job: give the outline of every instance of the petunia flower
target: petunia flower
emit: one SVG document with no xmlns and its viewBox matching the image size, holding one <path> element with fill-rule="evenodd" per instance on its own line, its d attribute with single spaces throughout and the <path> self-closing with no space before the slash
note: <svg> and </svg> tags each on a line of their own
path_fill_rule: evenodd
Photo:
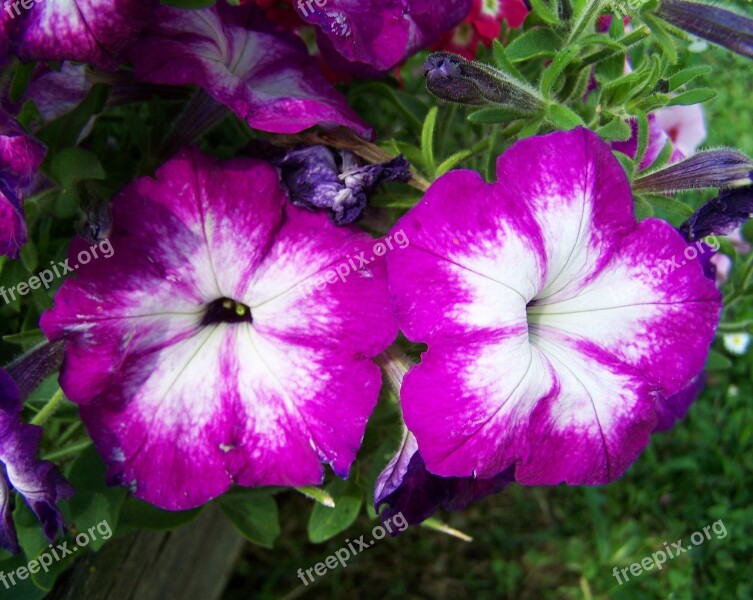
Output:
<svg viewBox="0 0 753 600">
<path fill-rule="evenodd" d="M 14 491 L 23 498 L 42 525 L 44 533 L 49 541 L 53 541 L 63 525 L 62 517 L 57 505 L 58 501 L 69 497 L 73 494 L 73 490 L 53 465 L 36 457 L 42 431 L 40 427 L 22 423 L 20 416 L 23 404 L 17 384 L 6 371 L 0 369 L 0 547 L 14 553 L 21 551 L 12 518 L 13 504 L 12 495 Z"/>
<path fill-rule="evenodd" d="M 608 147 L 596 134 L 582 128 L 521 140 L 497 161 L 498 183 L 486 184 L 476 172 L 456 170 L 437 180 L 420 203 L 396 224 L 412 239 L 410 249 L 388 256 L 389 277 L 401 329 L 410 340 L 429 344 L 420 364 L 406 375 L 401 397 L 406 425 L 415 436 L 428 471 L 441 476 L 491 478 L 514 465 L 516 481 L 526 484 L 603 484 L 618 478 L 644 449 L 657 423 L 657 403 L 685 389 L 703 368 L 721 311 L 721 295 L 696 260 L 656 276 L 657 265 L 672 258 L 682 260 L 687 244 L 671 225 L 658 219 L 635 220 L 629 181 Z"/>
<path fill-rule="evenodd" d="M 162 6 L 155 10 L 155 20 L 127 52 L 135 67 L 136 76 L 146 82 L 177 85 L 197 85 L 219 102 L 226 105 L 253 128 L 276 133 L 295 133 L 316 125 L 327 127 L 342 125 L 350 127 L 364 136 L 371 130 L 348 105 L 346 100 L 329 84 L 321 73 L 315 60 L 309 56 L 304 43 L 294 35 L 273 30 L 260 11 L 251 6 L 235 7 L 221 4 L 211 8 L 196 10 L 183 10 Z"/>
<path fill-rule="evenodd" d="M 648 137 L 646 149 L 644 155 L 638 168 L 639 171 L 645 170 L 652 166 L 660 154 L 669 139 L 667 134 L 659 124 L 654 113 L 648 115 Z M 634 159 L 636 158 L 638 151 L 638 138 L 639 134 L 637 121 L 631 118 L 628 123 L 630 125 L 632 134 L 628 140 L 611 142 L 611 147 L 615 150 L 621 152 Z"/>
<path fill-rule="evenodd" d="M 380 513 L 380 520 L 385 521 L 400 513 L 410 525 L 420 524 L 439 510 L 464 510 L 471 504 L 488 496 L 499 492 L 514 480 L 513 469 L 508 469 L 495 477 L 488 479 L 469 477 L 440 477 L 429 472 L 418 450 L 416 439 L 410 432 L 406 430 L 401 446 L 393 458 L 378 477 L 375 488 L 374 497 L 374 509 L 378 511 L 383 504 L 389 506 Z"/>
<path fill-rule="evenodd" d="M 355 222 L 361 215 L 368 204 L 369 195 L 382 183 L 397 181 L 406 182 L 412 177 L 408 161 L 401 155 L 385 163 L 363 165 L 352 152 L 345 150 L 332 150 L 322 145 L 314 145 L 291 150 L 274 162 L 280 169 L 283 182 L 289 193 L 292 204 L 313 210 L 326 209 L 335 225 L 345 225 Z"/>
<path fill-rule="evenodd" d="M 398 331 L 389 306 L 385 265 L 377 258 L 344 281 L 320 278 L 322 273 L 371 249 L 372 239 L 355 227 L 336 227 L 325 217 L 287 204 L 277 171 L 270 163 L 245 158 L 223 162 L 186 150 L 157 170 L 156 179 L 142 178 L 128 186 L 113 201 L 112 258 L 80 267 L 75 278 L 66 281 L 55 299 L 55 307 L 42 316 L 41 327 L 50 340 L 66 339 L 66 356 L 59 381 L 67 396 L 81 407 L 81 416 L 107 465 L 109 482 L 126 484 L 136 496 L 166 509 L 179 510 L 203 504 L 237 484 L 243 486 L 320 484 L 325 462 L 342 478 L 348 475 L 382 384 L 378 367 L 370 360 L 390 344 Z M 71 247 L 71 257 L 87 245 L 78 239 Z"/>
<path fill-rule="evenodd" d="M 42 61 L 65 60 L 84 62 L 106 68 L 117 67 L 119 52 L 136 37 L 159 3 L 153 0 L 70 0 L 66 1 L 50 0 L 35 0 L 27 10 L 21 3 L 5 2 L 0 24 L 0 41 L 4 41 L 3 48 L 25 61 Z"/>
<path fill-rule="evenodd" d="M 457 25 L 470 13 L 472 0 L 446 0 L 440 1 L 414 0 L 328 0 L 324 3 L 313 0 L 295 0 L 295 8 L 303 19 L 319 28 L 317 40 L 320 49 L 330 65 L 336 70 L 361 72 L 370 74 L 383 73 L 398 65 L 419 50 L 436 42 L 442 33 L 449 31 Z"/>
<path fill-rule="evenodd" d="M 45 147 L 26 133 L 16 121 L 0 109 L 0 255 L 8 255 L 14 258 L 18 258 L 21 246 L 26 243 L 27 233 L 22 204 L 23 189 L 31 183 L 46 153 Z"/>
<path fill-rule="evenodd" d="M 674 150 L 670 163 L 692 156 L 707 137 L 704 110 L 700 104 L 695 105 L 680 105 L 663 108 L 654 112 L 657 124 L 666 134 L 673 144 Z"/>
</svg>

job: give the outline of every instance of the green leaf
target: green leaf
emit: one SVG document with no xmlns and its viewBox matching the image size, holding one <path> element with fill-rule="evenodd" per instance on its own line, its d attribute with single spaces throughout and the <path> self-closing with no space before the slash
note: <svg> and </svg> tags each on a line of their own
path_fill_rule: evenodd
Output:
<svg viewBox="0 0 753 600">
<path fill-rule="evenodd" d="M 436 176 L 440 177 L 453 169 L 456 165 L 469 157 L 473 154 L 472 150 L 462 150 L 449 157 L 438 166 L 436 172 Z"/>
<path fill-rule="evenodd" d="M 28 351 L 40 344 L 45 342 L 46 338 L 39 328 L 25 332 L 3 336 L 3 341 L 12 344 L 20 346 L 24 352 Z"/>
<path fill-rule="evenodd" d="M 506 107 L 490 107 L 477 110 L 467 116 L 469 122 L 481 124 L 494 124 L 503 123 L 523 118 L 525 116 L 519 112 Z"/>
<path fill-rule="evenodd" d="M 275 498 L 266 492 L 237 495 L 226 495 L 220 499 L 220 507 L 224 514 L 246 539 L 259 546 L 271 549 L 280 533 L 279 514 Z"/>
<path fill-rule="evenodd" d="M 4 600 L 42 600 L 47 594 L 48 590 L 37 587 L 31 577 L 20 580 L 15 576 L 15 585 L 10 585 L 7 590 L 4 586 L 0 587 L 0 597 Z M 0 572 L 7 574 L 14 572 L 21 567 L 28 568 L 28 559 L 24 553 L 20 553 L 0 562 Z"/>
<path fill-rule="evenodd" d="M 9 93 L 9 98 L 13 103 L 17 103 L 22 100 L 34 73 L 37 67 L 36 63 L 29 63 L 27 64 L 18 64 L 15 71 Z"/>
<path fill-rule="evenodd" d="M 54 156 L 51 166 L 51 175 L 59 184 L 65 188 L 70 188 L 79 181 L 90 179 L 104 179 L 106 175 L 96 155 L 89 151 L 78 148 L 66 148 Z"/>
<path fill-rule="evenodd" d="M 632 128 L 621 118 L 615 117 L 596 131 L 604 140 L 628 140 L 632 135 Z"/>
<path fill-rule="evenodd" d="M 62 149 L 75 147 L 82 132 L 91 118 L 103 109 L 109 93 L 110 86 L 102 84 L 95 84 L 85 99 L 71 112 L 46 125 L 37 132 L 37 137 L 49 147 L 48 156 L 53 156 Z"/>
<path fill-rule="evenodd" d="M 33 240 L 30 238 L 20 251 L 20 257 L 23 265 L 29 273 L 34 273 L 38 264 L 38 254 Z"/>
<path fill-rule="evenodd" d="M 335 508 L 328 508 L 320 504 L 314 505 L 308 524 L 308 532 L 309 540 L 313 543 L 322 543 L 348 528 L 356 519 L 359 513 L 362 501 L 362 496 L 359 490 L 349 482 L 337 479 L 325 488 L 334 499 L 336 504 Z"/>
<path fill-rule="evenodd" d="M 613 49 L 617 51 L 621 51 L 624 50 L 624 46 L 619 42 L 604 34 L 591 34 L 580 39 L 577 43 L 582 48 L 593 46 L 601 46 Z"/>
<path fill-rule="evenodd" d="M 546 23 L 552 25 L 557 25 L 559 21 L 558 17 L 554 11 L 546 4 L 545 0 L 531 0 L 531 6 L 534 12 Z"/>
<path fill-rule="evenodd" d="M 665 27 L 664 22 L 655 16 L 649 13 L 642 13 L 642 17 L 644 22 L 654 35 L 659 45 L 667 55 L 672 63 L 676 63 L 678 58 L 676 46 L 673 38 L 668 32 Z"/>
<path fill-rule="evenodd" d="M 321 488 L 313 486 L 304 486 L 302 487 L 295 488 L 297 492 L 318 503 L 330 508 L 335 508 L 335 501 L 326 491 Z"/>
<path fill-rule="evenodd" d="M 691 105 L 698 104 L 709 101 L 717 96 L 717 91 L 707 88 L 698 88 L 681 93 L 669 100 L 666 106 L 685 105 Z"/>
<path fill-rule="evenodd" d="M 715 371 L 722 370 L 727 370 L 731 368 L 733 364 L 730 359 L 716 350 L 711 349 L 705 366 L 705 370 Z"/>
<path fill-rule="evenodd" d="M 525 82 L 526 80 L 507 55 L 505 47 L 501 44 L 499 40 L 494 40 L 493 45 L 493 54 L 495 62 L 499 69 L 516 79 Z"/>
<path fill-rule="evenodd" d="M 673 91 L 685 84 L 700 76 L 710 73 L 712 68 L 707 65 L 701 65 L 683 69 L 668 78 L 669 91 Z"/>
<path fill-rule="evenodd" d="M 553 57 L 562 45 L 562 39 L 553 30 L 546 28 L 538 28 L 529 30 L 512 41 L 506 49 L 506 55 L 512 62 L 518 62 L 541 56 Z"/>
<path fill-rule="evenodd" d="M 580 116 L 569 108 L 563 105 L 555 104 L 551 104 L 548 109 L 547 118 L 553 125 L 559 129 L 568 130 L 585 124 Z"/>
<path fill-rule="evenodd" d="M 541 83 L 541 89 L 543 96 L 547 99 L 551 97 L 553 87 L 556 81 L 577 54 L 578 50 L 578 46 L 571 46 L 558 53 L 547 70 L 544 73 Z"/>
<path fill-rule="evenodd" d="M 422 145 L 421 147 L 424 160 L 428 170 L 432 173 L 435 171 L 434 144 L 434 137 L 438 112 L 438 107 L 433 107 L 427 115 L 422 128 Z"/>
</svg>

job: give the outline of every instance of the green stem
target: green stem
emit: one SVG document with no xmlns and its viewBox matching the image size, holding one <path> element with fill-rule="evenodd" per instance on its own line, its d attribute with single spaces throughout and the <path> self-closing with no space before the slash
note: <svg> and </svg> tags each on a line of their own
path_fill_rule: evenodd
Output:
<svg viewBox="0 0 753 600">
<path fill-rule="evenodd" d="M 580 64 L 584 67 L 594 64 L 613 57 L 624 51 L 618 50 L 604 49 L 585 57 Z M 647 27 L 643 26 L 628 34 L 617 41 L 626 47 L 626 49 L 648 37 L 650 32 Z"/>
<path fill-rule="evenodd" d="M 53 461 L 57 461 L 79 453 L 87 448 L 93 443 L 87 439 L 67 447 L 49 453 L 43 456 L 43 460 Z"/>
<path fill-rule="evenodd" d="M 31 421 L 31 424 L 41 426 L 56 412 L 65 401 L 65 396 L 62 390 L 58 388 L 58 390 L 42 409 L 35 415 Z"/>
</svg>

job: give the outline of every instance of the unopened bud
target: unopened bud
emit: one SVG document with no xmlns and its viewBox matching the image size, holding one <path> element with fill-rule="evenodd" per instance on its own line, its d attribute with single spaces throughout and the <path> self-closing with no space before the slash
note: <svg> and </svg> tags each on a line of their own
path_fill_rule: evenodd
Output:
<svg viewBox="0 0 753 600">
<path fill-rule="evenodd" d="M 753 186 L 729 190 L 724 190 L 715 198 L 707 202 L 681 226 L 680 230 L 688 241 L 692 241 L 712 235 L 725 235 L 738 228 L 753 217 Z"/>
<path fill-rule="evenodd" d="M 668 193 L 684 190 L 715 188 L 722 188 L 726 189 L 745 186 L 753 184 L 753 161 L 743 153 L 735 150 L 721 149 L 700 152 L 682 161 L 663 169 L 639 178 L 632 184 L 635 192 Z"/>
<path fill-rule="evenodd" d="M 490 66 L 474 61 L 469 61 L 461 56 L 446 52 L 437 52 L 430 55 L 425 65 L 425 73 L 428 90 L 440 99 L 456 103 L 478 106 L 490 104 L 503 106 L 523 114 L 530 114 L 539 111 L 543 104 L 534 90 L 523 83 Z"/>
</svg>

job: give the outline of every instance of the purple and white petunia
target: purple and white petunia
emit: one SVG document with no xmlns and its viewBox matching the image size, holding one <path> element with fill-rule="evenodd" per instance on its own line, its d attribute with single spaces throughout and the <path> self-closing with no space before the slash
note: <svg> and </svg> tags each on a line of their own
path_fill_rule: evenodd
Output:
<svg viewBox="0 0 753 600">
<path fill-rule="evenodd" d="M 4 370 L 0 369 L 0 547 L 14 553 L 21 551 L 12 517 L 13 504 L 12 493 L 16 492 L 23 498 L 41 523 L 47 540 L 53 541 L 63 525 L 62 517 L 56 503 L 73 495 L 73 490 L 51 463 L 35 458 L 43 430 L 39 427 L 22 423 L 20 416 L 23 406 L 18 387 L 14 381 Z"/>
<path fill-rule="evenodd" d="M 45 156 L 46 150 L 42 144 L 27 134 L 19 124 L 5 112 L 0 110 L 0 255 L 7 255 L 18 259 L 20 249 L 27 240 L 27 232 L 22 203 L 23 189 L 30 185 Z"/>
<path fill-rule="evenodd" d="M 721 310 L 721 295 L 696 261 L 657 278 L 656 264 L 675 256 L 681 258 L 687 243 L 670 224 L 653 218 L 636 223 L 629 181 L 606 143 L 584 128 L 520 141 L 497 161 L 498 183 L 488 184 L 475 171 L 453 171 L 436 181 L 421 202 L 396 224 L 412 239 L 410 249 L 388 256 L 389 277 L 401 328 L 410 340 L 429 344 L 420 364 L 407 373 L 402 390 L 404 417 L 429 471 L 442 476 L 493 478 L 514 464 L 516 481 L 526 484 L 604 484 L 620 476 L 642 451 L 657 423 L 657 403 L 687 388 L 703 367 Z"/>
<path fill-rule="evenodd" d="M 15 54 L 24 61 L 42 61 L 65 60 L 84 62 L 105 68 L 117 66 L 119 52 L 136 37 L 158 4 L 155 0 L 35 0 L 28 9 L 19 2 L 5 2 L 0 25 L 0 39 L 4 50 Z"/>
<path fill-rule="evenodd" d="M 298 13 L 303 19 L 319 28 L 317 41 L 323 55 L 332 66 L 338 70 L 361 71 L 372 73 L 388 71 L 419 50 L 437 41 L 443 33 L 450 31 L 468 16 L 472 7 L 472 0 L 343 0 L 328 0 L 323 4 L 309 0 L 293 0 Z"/>
<path fill-rule="evenodd" d="M 381 386 L 380 369 L 370 360 L 392 343 L 398 329 L 390 309 L 385 263 L 377 259 L 348 280 L 311 289 L 310 278 L 370 248 L 372 239 L 355 227 L 335 227 L 326 216 L 288 205 L 276 169 L 268 163 L 246 158 L 223 162 L 186 150 L 158 170 L 155 179 L 145 177 L 128 186 L 113 202 L 113 230 L 109 240 L 116 252 L 105 264 L 96 260 L 78 270 L 76 279 L 66 281 L 55 300 L 55 308 L 43 315 L 41 326 L 48 338 L 68 341 L 60 383 L 69 398 L 80 405 L 82 418 L 109 468 L 109 480 L 129 486 L 136 496 L 164 508 L 177 510 L 197 506 L 227 491 L 231 485 L 306 485 L 322 483 L 324 461 L 340 476 L 347 477 Z M 76 240 L 70 250 L 73 257 L 86 243 Z"/>
<path fill-rule="evenodd" d="M 346 126 L 365 136 L 371 130 L 348 105 L 346 101 L 323 76 L 316 61 L 310 57 L 303 42 L 292 34 L 276 31 L 265 21 L 263 13 L 253 6 L 231 7 L 224 4 L 201 10 L 183 10 L 162 6 L 155 11 L 155 22 L 145 29 L 141 37 L 128 51 L 137 77 L 147 82 L 176 85 L 194 84 L 205 90 L 216 100 L 226 105 L 253 128 L 276 133 L 295 133 L 316 125 L 327 127 Z"/>
</svg>

